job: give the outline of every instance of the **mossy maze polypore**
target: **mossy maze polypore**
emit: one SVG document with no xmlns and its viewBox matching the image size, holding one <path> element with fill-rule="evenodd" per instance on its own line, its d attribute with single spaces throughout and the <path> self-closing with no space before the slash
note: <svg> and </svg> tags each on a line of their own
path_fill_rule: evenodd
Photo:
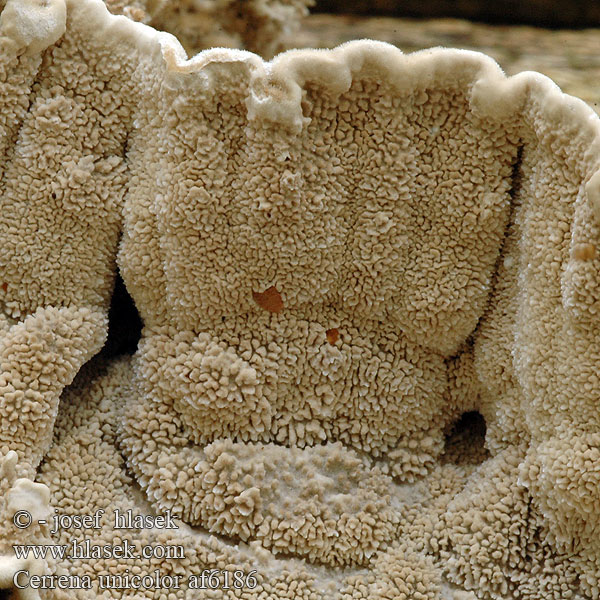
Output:
<svg viewBox="0 0 600 600">
<path fill-rule="evenodd" d="M 362 41 L 328 51 L 292 51 L 267 63 L 248 51 L 209 50 L 188 61 L 174 37 L 109 14 L 100 0 L 58 0 L 42 5 L 8 0 L 0 27 L 2 90 L 0 94 L 0 212 L 1 390 L 0 451 L 18 453 L 17 473 L 48 485 L 54 507 L 70 515 L 86 509 L 174 511 L 183 521 L 178 532 L 122 532 L 123 540 L 184 545 L 186 557 L 135 565 L 150 573 L 187 575 L 207 569 L 258 571 L 253 597 L 318 599 L 437 598 L 470 590 L 480 598 L 596 598 L 600 571 L 598 470 L 598 305 L 599 121 L 583 103 L 562 94 L 550 81 L 532 72 L 507 79 L 492 60 L 476 53 L 438 49 L 406 56 L 386 44 Z M 134 356 L 91 358 L 105 343 L 115 259 L 144 326 Z M 121 573 L 132 566 L 113 558 L 92 563 L 61 561 L 43 566 L 47 572 Z M 476 411 L 485 423 L 485 453 L 479 431 L 445 439 L 462 414 Z M 0 554 L 6 555 L 15 536 L 5 504 L 0 504 Z M 95 542 L 111 544 L 114 530 L 96 531 Z M 147 597 L 166 597 L 165 590 L 148 590 Z"/>
</svg>

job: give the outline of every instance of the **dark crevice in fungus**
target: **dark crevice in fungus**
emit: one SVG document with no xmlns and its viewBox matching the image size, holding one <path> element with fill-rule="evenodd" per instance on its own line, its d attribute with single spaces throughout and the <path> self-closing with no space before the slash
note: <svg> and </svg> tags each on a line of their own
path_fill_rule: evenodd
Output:
<svg viewBox="0 0 600 600">
<path fill-rule="evenodd" d="M 516 205 L 520 202 L 521 189 L 523 176 L 522 170 L 524 143 L 521 139 L 519 144 L 512 168 L 510 180 L 511 184 L 508 194 L 510 198 L 510 206 L 507 221 L 504 227 L 504 235 L 498 253 L 490 282 L 489 290 L 485 308 L 480 315 L 476 325 L 471 334 L 469 343 L 472 347 L 473 341 L 482 323 L 489 315 L 493 308 L 493 301 L 495 298 L 497 285 L 500 278 L 499 273 L 500 265 L 505 262 L 506 254 L 506 248 L 509 237 L 514 234 Z"/>
<path fill-rule="evenodd" d="M 134 302 L 129 294 L 119 273 L 117 272 L 109 313 L 108 337 L 102 352 L 105 357 L 109 358 L 125 354 L 133 354 L 137 349 L 143 324 Z"/>
<path fill-rule="evenodd" d="M 521 140 L 519 146 L 518 146 L 514 164 L 512 165 L 511 182 L 511 186 L 509 194 L 513 202 L 519 195 L 522 183 L 522 169 L 524 145 L 523 139 Z"/>
<path fill-rule="evenodd" d="M 484 417 L 477 411 L 469 411 L 462 414 L 457 421 L 453 423 L 446 437 L 444 452 L 441 458 L 444 464 L 451 463 L 459 465 L 480 464 L 489 458 L 489 453 L 485 446 L 486 425 Z"/>
</svg>

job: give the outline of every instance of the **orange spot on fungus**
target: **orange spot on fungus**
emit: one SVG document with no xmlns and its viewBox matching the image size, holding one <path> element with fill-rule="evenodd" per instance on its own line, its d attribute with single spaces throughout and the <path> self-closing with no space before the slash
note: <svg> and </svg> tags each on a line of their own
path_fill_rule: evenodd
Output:
<svg viewBox="0 0 600 600">
<path fill-rule="evenodd" d="M 268 289 L 261 293 L 252 291 L 252 296 L 257 305 L 265 310 L 275 313 L 279 313 L 284 307 L 283 301 L 281 295 L 274 285 L 268 288 Z"/>
<path fill-rule="evenodd" d="M 2 288 L 4 292 L 6 292 L 8 287 L 8 283 L 7 282 L 3 282 L 5 283 L 2 283 Z"/>
<path fill-rule="evenodd" d="M 339 337 L 339 333 L 338 329 L 334 328 L 326 330 L 326 336 L 329 343 L 333 345 L 334 343 L 338 341 Z"/>
<path fill-rule="evenodd" d="M 573 255 L 576 260 L 587 261 L 591 260 L 595 257 L 596 253 L 596 247 L 590 243 L 576 245 L 574 249 Z"/>
</svg>

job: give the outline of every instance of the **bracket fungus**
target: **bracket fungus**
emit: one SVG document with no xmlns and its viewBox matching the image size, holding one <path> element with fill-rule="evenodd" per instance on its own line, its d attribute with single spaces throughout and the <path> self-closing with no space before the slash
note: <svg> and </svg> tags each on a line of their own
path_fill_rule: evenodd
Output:
<svg viewBox="0 0 600 600">
<path fill-rule="evenodd" d="M 21 539 L 5 515 L 44 490 L 59 515 L 101 511 L 172 512 L 178 529 L 114 530 L 108 522 L 93 531 L 64 529 L 52 533 L 55 545 L 89 540 L 96 545 L 184 549 L 181 555 L 137 554 L 133 562 L 114 552 L 90 562 L 67 555 L 34 567 L 39 571 L 90 577 L 94 592 L 77 587 L 35 591 L 40 598 L 288 598 L 314 600 L 485 598 L 600 598 L 600 375 L 600 255 L 597 251 L 600 213 L 600 121 L 583 102 L 562 93 L 549 79 L 532 72 L 507 78 L 489 57 L 469 51 L 438 49 L 405 55 L 390 45 L 372 41 L 351 42 L 332 50 L 294 50 L 267 62 L 248 51 L 211 48 L 188 60 L 175 37 L 109 12 L 102 0 L 6 0 L 0 20 L 0 450 L 2 458 L 0 493 L 0 590 L 17 566 L 9 549 Z M 144 325 L 134 356 L 95 356 L 106 341 L 109 308 L 117 267 Z M 207 569 L 228 576 L 253 573 L 242 588 L 199 589 L 195 576 Z M 102 587 L 102 576 L 132 577 L 156 572 L 178 585 Z M 477 432 L 455 432 L 464 414 L 478 414 Z"/>
</svg>

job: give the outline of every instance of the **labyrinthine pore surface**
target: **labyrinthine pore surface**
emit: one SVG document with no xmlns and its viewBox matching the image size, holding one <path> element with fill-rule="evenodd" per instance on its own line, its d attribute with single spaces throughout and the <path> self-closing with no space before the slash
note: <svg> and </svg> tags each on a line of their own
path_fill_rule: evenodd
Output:
<svg viewBox="0 0 600 600">
<path fill-rule="evenodd" d="M 33 572 L 89 576 L 94 589 L 18 590 L 19 597 L 280 598 L 335 599 L 597 598 L 600 594 L 598 310 L 599 121 L 582 102 L 564 95 L 547 78 L 531 73 L 505 78 L 493 60 L 471 52 L 436 50 L 406 56 L 386 44 L 362 41 L 330 51 L 291 51 L 267 63 L 249 51 L 209 50 L 188 61 L 174 37 L 111 14 L 100 0 L 7 1 L 0 22 L 0 240 L 1 361 L 0 408 L 0 589 L 12 589 L 12 575 L 24 565 Z M 11 516 L 22 507 L 71 515 L 118 510 L 171 511 L 179 518 L 179 530 L 64 530 L 51 536 L 47 528 L 16 530 Z M 74 539 L 100 544 L 181 544 L 186 555 L 175 559 L 17 560 L 10 549 L 14 543 L 70 543 Z M 94 356 L 104 345 L 117 265 L 143 322 L 141 339 L 132 357 Z M 98 576 L 131 572 L 182 576 L 179 588 L 98 590 Z M 191 590 L 187 577 L 208 568 L 257 573 L 253 589 Z"/>
</svg>

